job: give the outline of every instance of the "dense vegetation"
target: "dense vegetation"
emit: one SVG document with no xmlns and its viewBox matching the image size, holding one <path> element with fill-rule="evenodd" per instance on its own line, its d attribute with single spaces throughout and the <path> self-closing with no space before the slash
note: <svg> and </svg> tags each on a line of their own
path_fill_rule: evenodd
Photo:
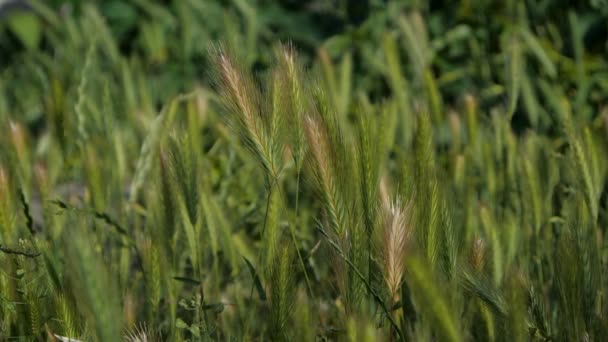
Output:
<svg viewBox="0 0 608 342">
<path fill-rule="evenodd" d="M 607 268 L 608 66 L 608 8 L 602 1 L 516 0 L 408 1 L 272 1 L 268 0 L 64 1 L 32 1 L 0 16 L 0 340 L 16 340 L 183 341 L 231 340 L 462 341 L 597 341 L 608 335 Z"/>
</svg>

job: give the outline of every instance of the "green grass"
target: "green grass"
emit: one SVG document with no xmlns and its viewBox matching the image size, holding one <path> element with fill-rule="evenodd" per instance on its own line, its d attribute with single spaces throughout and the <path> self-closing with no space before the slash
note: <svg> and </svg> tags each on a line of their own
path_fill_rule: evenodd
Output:
<svg viewBox="0 0 608 342">
<path fill-rule="evenodd" d="M 132 23 L 99 3 L 81 4 L 69 15 L 35 0 L 38 24 L 45 28 L 38 39 L 7 25 L 0 37 L 0 46 L 14 46 L 0 79 L 0 340 L 56 340 L 59 336 L 86 341 L 330 340 L 359 341 L 598 341 L 608 334 L 606 227 L 608 223 L 606 195 L 608 130 L 605 45 L 601 35 L 606 15 L 598 4 L 560 6 L 558 2 L 462 1 L 437 7 L 421 2 L 370 2 L 367 16 L 356 26 L 352 6 L 307 8 L 293 23 L 308 23 L 301 36 L 287 29 L 291 43 L 281 44 L 274 27 L 291 27 L 279 18 L 290 10 L 269 2 L 180 2 L 132 2 Z M 326 15 L 351 23 L 330 34 L 307 22 Z"/>
</svg>

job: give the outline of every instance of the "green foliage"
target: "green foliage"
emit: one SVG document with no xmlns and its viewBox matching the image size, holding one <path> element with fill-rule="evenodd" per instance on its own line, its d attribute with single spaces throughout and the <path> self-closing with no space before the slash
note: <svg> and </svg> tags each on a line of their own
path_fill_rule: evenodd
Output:
<svg viewBox="0 0 608 342">
<path fill-rule="evenodd" d="M 607 13 L 600 0 L 570 4 L 555 1 L 295 1 L 28 1 L 29 7 L 0 13 L 0 246 L 0 340 L 53 340 L 57 338 L 106 341 L 215 340 L 466 341 L 595 341 L 608 335 L 606 262 L 608 113 L 605 107 L 608 67 L 604 57 Z"/>
</svg>

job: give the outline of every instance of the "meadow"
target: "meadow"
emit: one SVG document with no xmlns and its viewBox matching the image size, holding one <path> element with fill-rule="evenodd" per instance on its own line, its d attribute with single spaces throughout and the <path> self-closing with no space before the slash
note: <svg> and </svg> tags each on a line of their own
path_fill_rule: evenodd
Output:
<svg viewBox="0 0 608 342">
<path fill-rule="evenodd" d="M 0 8 L 0 341 L 602 341 L 608 334 L 608 254 L 606 232 L 608 225 L 608 7 L 603 1 L 509 0 L 416 1 L 166 0 L 97 1 L 31 0 L 26 7 Z"/>
</svg>

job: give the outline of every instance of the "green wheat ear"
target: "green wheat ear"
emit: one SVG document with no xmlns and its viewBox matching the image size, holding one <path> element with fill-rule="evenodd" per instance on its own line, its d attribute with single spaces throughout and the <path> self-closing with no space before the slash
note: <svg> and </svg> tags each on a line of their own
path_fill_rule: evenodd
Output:
<svg viewBox="0 0 608 342">
<path fill-rule="evenodd" d="M 440 205 L 439 190 L 435 174 L 435 158 L 433 144 L 433 133 L 429 115 L 423 112 L 418 116 L 418 125 L 415 140 L 415 183 L 416 233 L 422 245 L 425 249 L 429 260 L 433 266 L 439 253 L 440 229 Z"/>
<path fill-rule="evenodd" d="M 178 103 L 188 96 L 181 96 L 172 99 L 168 105 L 164 107 L 160 114 L 154 120 L 151 125 L 150 130 L 143 143 L 140 151 L 129 193 L 130 201 L 133 204 L 137 199 L 140 191 L 152 169 L 153 161 L 158 152 L 159 145 L 167 130 L 166 128 L 172 121 L 177 110 Z"/>
<path fill-rule="evenodd" d="M 87 99 L 87 95 L 86 93 L 88 84 L 90 81 L 89 79 L 92 75 L 92 65 L 94 60 L 95 46 L 95 41 L 94 39 L 86 53 L 85 62 L 81 73 L 81 77 L 78 89 L 78 97 L 74 109 L 77 119 L 78 142 L 81 147 L 84 147 L 89 138 L 89 134 L 87 130 L 87 124 L 86 115 L 84 109 Z"/>
<path fill-rule="evenodd" d="M 57 312 L 62 328 L 62 335 L 67 336 L 74 338 L 77 336 L 79 336 L 77 326 L 77 319 L 74 312 L 73 307 L 70 303 L 65 294 L 61 294 L 56 297 L 56 302 Z"/>
<path fill-rule="evenodd" d="M 286 102 L 283 115 L 288 116 L 284 119 L 289 130 L 288 138 L 296 168 L 300 172 L 307 148 L 304 127 L 304 118 L 312 112 L 312 104 L 310 97 L 309 83 L 305 78 L 303 67 L 300 62 L 293 46 L 278 46 L 275 53 L 278 64 L 278 72 L 283 75 L 281 79 L 282 84 L 287 90 L 284 96 Z"/>
</svg>

